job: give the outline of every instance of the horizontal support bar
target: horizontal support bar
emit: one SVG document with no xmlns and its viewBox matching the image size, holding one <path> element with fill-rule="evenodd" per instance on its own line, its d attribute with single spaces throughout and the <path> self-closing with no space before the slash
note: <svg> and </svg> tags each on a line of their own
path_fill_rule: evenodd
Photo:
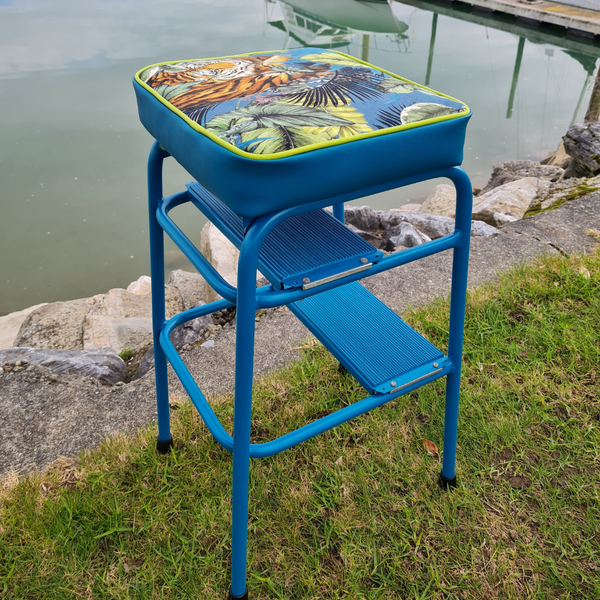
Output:
<svg viewBox="0 0 600 600">
<path fill-rule="evenodd" d="M 453 234 L 383 257 L 378 263 L 374 264 L 366 271 L 352 274 L 331 282 L 322 284 L 317 288 L 303 290 L 299 289 L 267 291 L 271 289 L 266 286 L 257 290 L 257 308 L 271 308 L 292 303 L 313 295 L 373 275 L 458 246 L 461 238 L 460 232 L 454 232 Z"/>
<path fill-rule="evenodd" d="M 374 394 L 304 426 L 268 442 L 257 444 L 250 444 L 250 458 L 268 457 L 288 449 L 371 410 L 448 374 L 455 368 L 450 360 L 443 368 L 392 393 Z M 169 336 L 173 329 L 184 322 L 208 313 L 207 307 L 212 307 L 212 312 L 232 305 L 224 299 L 207 305 L 188 310 L 165 322 L 160 335 L 160 344 L 173 368 L 211 434 L 222 447 L 231 452 L 233 448 L 233 437 L 225 430 L 170 340 Z"/>
<path fill-rule="evenodd" d="M 272 441 L 259 444 L 250 444 L 250 457 L 255 458 L 267 457 L 279 453 L 333 428 L 388 402 L 408 393 L 422 386 L 446 375 L 455 368 L 451 362 L 446 367 L 425 380 L 417 382 L 400 390 L 396 393 L 376 394 L 365 398 L 280 437 Z"/>
</svg>

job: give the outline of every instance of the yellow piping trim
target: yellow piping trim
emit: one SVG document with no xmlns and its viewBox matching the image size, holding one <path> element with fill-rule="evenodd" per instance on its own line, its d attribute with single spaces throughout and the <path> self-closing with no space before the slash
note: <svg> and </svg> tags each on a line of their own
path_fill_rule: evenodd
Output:
<svg viewBox="0 0 600 600">
<path fill-rule="evenodd" d="M 256 52 L 220 57 L 182 60 L 178 61 L 166 61 L 150 65 L 139 70 L 135 75 L 135 81 L 148 91 L 170 110 L 180 117 L 195 130 L 204 135 L 227 150 L 245 158 L 257 160 L 273 160 L 288 157 L 306 152 L 368 138 L 383 135 L 466 116 L 471 113 L 470 108 L 460 100 L 434 90 L 347 54 L 334 50 L 327 50 L 328 52 L 338 54 L 359 63 L 403 81 L 432 92 L 439 96 L 452 100 L 461 104 L 465 107 L 466 111 L 452 115 L 447 115 L 376 131 L 360 134 L 346 138 L 332 140 L 278 153 L 257 155 L 241 150 L 235 146 L 224 141 L 194 121 L 166 100 L 140 79 L 140 74 L 151 67 L 184 62 L 212 60 L 217 60 L 264 54 L 273 54 L 289 52 L 289 50 L 271 51 Z"/>
</svg>

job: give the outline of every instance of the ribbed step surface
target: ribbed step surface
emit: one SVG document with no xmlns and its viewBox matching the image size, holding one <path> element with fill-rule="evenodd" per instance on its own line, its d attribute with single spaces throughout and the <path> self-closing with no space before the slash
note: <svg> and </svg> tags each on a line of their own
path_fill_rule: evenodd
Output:
<svg viewBox="0 0 600 600">
<path fill-rule="evenodd" d="M 383 254 L 365 241 L 324 210 L 320 209 L 291 217 L 276 226 L 266 239 L 262 247 L 259 259 L 259 270 L 277 287 L 281 288 L 285 286 L 297 287 L 303 285 L 303 279 L 307 278 L 312 282 L 360 267 L 380 259 Z M 243 240 L 243 221 L 225 205 L 196 182 L 187 184 L 191 201 L 217 226 L 236 247 L 240 248 Z"/>
<path fill-rule="evenodd" d="M 408 325 L 389 308 L 358 283 L 354 282 L 308 298 L 289 305 L 290 310 L 303 322 L 324 345 L 370 393 L 388 393 L 406 386 L 418 380 L 424 380 L 448 366 L 448 358 L 427 340 Z"/>
</svg>

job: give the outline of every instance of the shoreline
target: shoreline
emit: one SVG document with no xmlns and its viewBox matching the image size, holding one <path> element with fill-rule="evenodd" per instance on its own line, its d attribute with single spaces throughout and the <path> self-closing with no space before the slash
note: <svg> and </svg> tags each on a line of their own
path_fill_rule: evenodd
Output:
<svg viewBox="0 0 600 600">
<path fill-rule="evenodd" d="M 150 316 L 130 316 L 149 313 L 148 277 L 141 277 L 129 292 L 120 288 L 86 299 L 46 305 L 37 310 L 38 319 L 31 319 L 20 337 L 29 341 L 27 348 L 10 347 L 9 351 L 54 352 L 53 362 L 5 359 L 7 350 L 0 350 L 0 409 L 5 417 L 5 429 L 0 439 L 0 450 L 5 458 L 2 472 L 40 470 L 61 456 L 74 457 L 78 452 L 96 446 L 102 439 L 155 421 L 155 398 L 154 379 L 150 360 L 132 376 L 113 344 L 97 344 L 95 374 L 89 374 L 90 361 L 82 365 L 82 358 L 94 353 L 90 350 L 35 350 L 44 340 L 63 341 L 104 340 L 113 335 L 151 333 Z M 531 168 L 540 169 L 540 163 L 514 161 L 495 168 L 488 191 L 482 190 L 476 207 L 483 218 L 503 222 L 497 227 L 481 221 L 489 234 L 472 236 L 468 287 L 493 281 L 498 273 L 542 254 L 569 254 L 595 251 L 600 241 L 600 177 L 549 180 L 532 176 Z M 234 386 L 235 314 L 228 312 L 207 321 L 186 324 L 178 334 L 178 350 L 204 395 L 213 397 L 232 392 Z M 413 262 L 392 270 L 362 280 L 366 288 L 399 315 L 449 292 L 452 255 L 451 250 Z M 367 207 L 348 207 L 346 214 L 350 225 L 370 240 L 401 251 L 400 236 L 408 243 L 426 243 L 412 238 L 442 236 L 454 219 L 412 211 L 374 211 Z M 259 378 L 299 357 L 299 348 L 310 333 L 285 306 L 256 314 L 255 374 Z M 200 274 L 174 271 L 169 279 L 168 312 L 174 314 L 199 302 L 211 302 Z M 234 246 L 220 246 L 216 228 L 207 225 L 204 238 L 215 251 L 210 260 L 225 277 L 235 278 L 235 272 L 226 273 L 226 264 L 237 265 Z M 170 402 L 175 405 L 189 397 L 169 366 Z M 79 362 L 73 367 L 69 357 L 56 358 L 60 352 L 77 356 Z M 102 368 L 120 376 L 103 382 Z M 498 190 L 512 190 L 511 203 L 507 194 L 498 194 Z M 514 214 L 494 210 L 501 205 Z M 153 354 L 147 349 L 140 362 Z M 226 257 L 217 250 L 231 249 Z M 523 218 L 513 216 L 518 207 Z"/>
</svg>

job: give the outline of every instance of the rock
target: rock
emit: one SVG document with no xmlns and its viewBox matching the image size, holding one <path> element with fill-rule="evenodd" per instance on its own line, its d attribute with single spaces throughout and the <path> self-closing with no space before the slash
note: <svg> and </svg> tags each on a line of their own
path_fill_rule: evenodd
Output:
<svg viewBox="0 0 600 600">
<path fill-rule="evenodd" d="M 211 348 L 215 346 L 215 341 L 213 340 L 209 340 L 200 345 L 202 346 L 200 347 L 207 348 Z"/>
<path fill-rule="evenodd" d="M 83 350 L 83 324 L 87 310 L 87 302 L 85 298 L 71 301 L 51 303 L 44 305 L 30 313 L 23 322 L 14 341 L 14 346 L 50 349 Z"/>
<path fill-rule="evenodd" d="M 213 312 L 211 316 L 214 324 L 223 326 L 229 323 L 235 323 L 236 313 L 236 306 L 232 306 L 232 307 L 218 311 Z"/>
<path fill-rule="evenodd" d="M 126 349 L 130 349 L 137 353 L 152 344 L 152 322 L 151 317 L 152 299 L 150 294 L 144 295 L 133 294 L 122 289 L 117 288 L 110 290 L 107 294 L 95 296 L 88 300 L 88 310 L 83 325 L 83 349 L 90 349 L 109 346 L 119 353 Z M 179 290 L 173 286 L 165 285 L 165 307 L 167 320 L 185 309 Z"/>
<path fill-rule="evenodd" d="M 152 344 L 152 321 L 150 317 L 131 317 L 123 318 L 100 315 L 88 315 L 84 322 L 83 348 L 87 350 L 108 346 L 120 353 L 124 350 L 129 349 L 135 352 Z"/>
<path fill-rule="evenodd" d="M 429 238 L 433 240 L 453 233 L 455 225 L 455 220 L 449 217 L 437 216 L 419 212 L 408 212 L 404 213 L 392 213 L 398 215 L 403 222 L 409 223 Z"/>
<path fill-rule="evenodd" d="M 106 347 L 93 350 L 84 350 L 80 351 L 40 349 L 27 347 L 20 347 L 0 350 L 0 363 L 19 360 L 26 361 L 31 365 L 40 365 L 47 368 L 55 374 L 62 374 L 66 373 L 80 377 L 92 377 L 105 385 L 114 385 L 127 379 L 127 367 L 123 360 L 110 348 Z M 56 375 L 51 375 L 51 381 L 56 381 Z"/>
<path fill-rule="evenodd" d="M 193 343 L 202 338 L 208 327 L 214 326 L 211 315 L 205 315 L 183 324 L 176 328 L 171 334 L 170 339 L 177 351 L 185 346 Z M 132 379 L 137 380 L 147 373 L 154 365 L 154 348 L 152 344 L 143 357 Z M 205 305 L 204 301 L 199 301 L 189 308 Z M 149 342 L 152 343 L 152 338 Z"/>
<path fill-rule="evenodd" d="M 450 217 L 454 218 L 456 209 L 456 191 L 454 185 L 440 184 L 435 186 L 423 204 L 421 208 L 420 212 L 440 216 Z"/>
<path fill-rule="evenodd" d="M 380 229 L 379 214 L 368 206 L 345 206 L 345 221 L 347 225 L 352 225 L 358 229 L 364 231 L 376 231 Z"/>
<path fill-rule="evenodd" d="M 557 166 L 561 168 L 566 169 L 573 158 L 567 154 L 565 150 L 564 142 L 562 139 L 557 149 L 554 153 L 551 154 L 545 159 L 539 162 L 543 165 Z"/>
<path fill-rule="evenodd" d="M 345 224 L 355 233 L 374 247 L 378 249 L 382 248 L 386 242 L 381 236 L 374 233 L 362 230 L 349 223 Z"/>
<path fill-rule="evenodd" d="M 561 205 L 567 200 L 576 198 L 587 191 L 594 191 L 600 188 L 600 176 L 587 179 L 584 184 L 580 179 L 564 179 L 555 183 L 551 183 L 549 187 L 541 192 L 538 191 L 538 196 L 534 205 L 530 207 L 529 212 L 536 211 L 544 211 Z"/>
<path fill-rule="evenodd" d="M 176 349 L 180 349 L 187 344 L 191 344 L 199 340 L 203 335 L 206 329 L 214 323 L 211 315 L 206 315 L 192 320 L 185 323 L 176 328 L 171 334 L 170 339 Z M 202 301 L 198 301 L 190 308 L 194 308 L 206 304 Z"/>
<path fill-rule="evenodd" d="M 399 246 L 407 248 L 414 247 L 432 240 L 429 237 L 417 230 L 411 223 L 403 222 L 393 230 L 393 234 L 388 240 L 384 248 L 386 251 L 392 251 Z"/>
<path fill-rule="evenodd" d="M 580 166 L 580 164 L 573 158 L 569 163 L 565 170 L 565 174 L 564 177 L 568 179 L 571 178 L 578 178 L 588 177 L 589 175 L 588 171 Z"/>
<path fill-rule="evenodd" d="M 490 225 L 482 221 L 473 220 L 471 224 L 471 235 L 477 237 L 490 237 L 499 234 L 499 230 L 497 228 Z"/>
<path fill-rule="evenodd" d="M 141 295 L 145 295 L 151 293 L 151 277 L 143 275 L 133 282 L 128 286 L 126 291 L 133 294 Z"/>
<path fill-rule="evenodd" d="M 18 311 L 10 313 L 4 316 L 0 317 L 0 349 L 13 347 L 16 338 L 23 323 L 30 313 L 46 305 L 46 303 L 43 303 Z"/>
<path fill-rule="evenodd" d="M 173 270 L 169 275 L 168 284 L 177 288 L 181 294 L 186 311 L 201 300 L 203 302 L 206 283 L 203 277 L 198 273 L 179 270 Z"/>
<path fill-rule="evenodd" d="M 600 122 L 596 122 L 575 124 L 570 126 L 565 136 L 563 136 L 564 146 L 567 153 L 574 158 L 578 166 L 584 171 L 586 175 L 595 175 L 600 174 Z"/>
<path fill-rule="evenodd" d="M 142 359 L 138 368 L 132 378 L 132 381 L 136 381 L 145 375 L 148 371 L 154 367 L 154 348 L 155 347 L 151 346 L 144 355 Z"/>
<path fill-rule="evenodd" d="M 508 183 L 525 178 L 547 179 L 551 181 L 556 181 L 563 175 L 564 171 L 562 168 L 556 166 L 544 165 L 533 161 L 523 160 L 517 161 L 508 161 L 494 165 L 493 172 L 490 180 L 486 186 L 482 191 L 480 197 L 491 190 Z"/>
<path fill-rule="evenodd" d="M 239 253 L 237 249 L 211 222 L 207 222 L 201 232 L 201 240 L 200 249 L 202 254 L 228 283 L 237 288 L 237 272 Z M 205 281 L 204 295 L 204 300 L 209 303 L 217 300 L 222 297 Z M 261 278 L 260 274 L 257 270 L 257 280 Z"/>
<path fill-rule="evenodd" d="M 532 204 L 538 193 L 538 179 L 534 177 L 526 177 L 521 179 L 504 184 L 478 197 L 477 202 L 473 208 L 473 218 L 487 223 L 493 226 L 499 226 L 507 222 L 521 219 Z"/>
<path fill-rule="evenodd" d="M 104 295 L 98 295 L 88 299 L 88 315 L 99 315 L 117 318 L 146 317 L 151 319 L 152 305 L 151 295 L 144 295 L 134 294 L 120 288 L 114 288 Z M 179 290 L 173 286 L 165 285 L 165 309 L 166 317 L 170 318 L 184 310 L 184 304 Z"/>
</svg>

